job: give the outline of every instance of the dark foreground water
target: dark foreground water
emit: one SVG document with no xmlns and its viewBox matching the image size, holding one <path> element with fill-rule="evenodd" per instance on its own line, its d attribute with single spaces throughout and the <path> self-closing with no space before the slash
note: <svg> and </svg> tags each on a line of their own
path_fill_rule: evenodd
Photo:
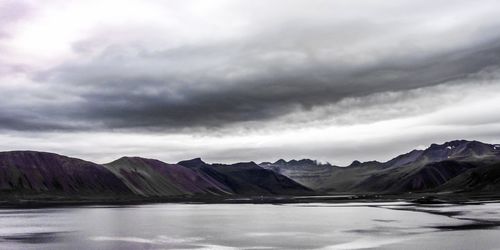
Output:
<svg viewBox="0 0 500 250">
<path fill-rule="evenodd" d="M 0 209 L 0 249 L 263 249 L 500 249 L 500 203 L 490 203 L 479 205 L 446 205 L 422 207 L 406 203 L 348 203 L 346 204 L 314 204 L 268 205 L 233 204 L 223 205 L 209 204 L 205 205 L 171 204 L 111 207 L 91 207 L 36 209 Z"/>
</svg>

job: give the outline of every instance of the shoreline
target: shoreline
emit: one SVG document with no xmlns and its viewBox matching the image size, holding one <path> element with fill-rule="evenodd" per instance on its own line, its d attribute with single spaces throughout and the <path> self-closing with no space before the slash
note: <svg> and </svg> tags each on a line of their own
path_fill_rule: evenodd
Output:
<svg viewBox="0 0 500 250">
<path fill-rule="evenodd" d="M 92 206 L 120 206 L 177 203 L 196 204 L 283 204 L 306 203 L 329 203 L 336 204 L 357 202 L 358 203 L 391 202 L 407 202 L 415 204 L 427 205 L 448 204 L 479 204 L 487 202 L 491 202 L 500 201 L 500 195 L 491 193 L 473 194 L 459 194 L 455 193 L 449 194 L 417 193 L 398 195 L 391 194 L 387 195 L 377 194 L 347 194 L 317 195 L 305 196 L 301 195 L 293 196 L 209 196 L 202 197 L 200 196 L 182 197 L 154 197 L 150 198 L 138 197 L 81 197 L 77 198 L 59 197 L 10 197 L 7 199 L 0 199 L 0 209 L 34 209 L 38 208 Z"/>
</svg>

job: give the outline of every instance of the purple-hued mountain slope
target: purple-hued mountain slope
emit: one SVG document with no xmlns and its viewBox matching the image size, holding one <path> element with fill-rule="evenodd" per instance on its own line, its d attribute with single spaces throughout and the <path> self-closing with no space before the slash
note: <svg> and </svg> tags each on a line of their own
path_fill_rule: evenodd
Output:
<svg viewBox="0 0 500 250">
<path fill-rule="evenodd" d="M 27 151 L 0 152 L 0 190 L 3 192 L 28 192 L 78 194 L 87 195 L 102 194 L 115 195 L 124 195 L 131 194 L 131 190 L 116 176 L 104 167 L 104 166 L 90 162 L 51 153 Z"/>
<path fill-rule="evenodd" d="M 189 195 L 198 194 L 208 194 L 219 195 L 232 194 L 232 191 L 223 184 L 207 175 L 192 170 L 186 167 L 176 164 L 169 164 L 156 160 L 137 157 L 122 157 L 122 158 L 104 165 L 117 176 L 131 189 L 137 194 L 145 196 Z"/>
</svg>

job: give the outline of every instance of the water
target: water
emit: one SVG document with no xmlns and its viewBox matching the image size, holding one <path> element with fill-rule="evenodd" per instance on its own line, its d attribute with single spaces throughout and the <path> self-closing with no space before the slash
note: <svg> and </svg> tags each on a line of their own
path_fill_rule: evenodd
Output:
<svg viewBox="0 0 500 250">
<path fill-rule="evenodd" d="M 263 249 L 463 249 L 500 249 L 500 228 L 496 226 L 500 219 L 500 203 L 490 203 L 479 205 L 447 205 L 422 207 L 400 202 L 395 203 L 300 204 L 274 205 L 229 204 L 225 205 L 208 204 L 204 205 L 173 204 L 109 207 L 90 207 L 35 209 L 0 209 L 0 249 Z"/>
</svg>

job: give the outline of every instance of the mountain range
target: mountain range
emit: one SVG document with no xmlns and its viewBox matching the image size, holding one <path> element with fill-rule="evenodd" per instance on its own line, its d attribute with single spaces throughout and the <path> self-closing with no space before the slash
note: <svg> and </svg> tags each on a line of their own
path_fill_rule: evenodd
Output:
<svg viewBox="0 0 500 250">
<path fill-rule="evenodd" d="M 329 164 L 320 164 L 309 159 L 288 161 L 280 160 L 273 163 L 266 162 L 259 165 L 264 168 L 273 170 L 286 176 L 309 188 L 319 191 L 330 193 L 377 193 L 392 194 L 423 191 L 438 192 L 452 191 L 456 192 L 469 191 L 493 191 L 500 185 L 496 167 L 500 164 L 500 145 L 488 144 L 476 141 L 457 140 L 439 144 L 433 144 L 423 150 L 415 150 L 398 156 L 386 162 L 371 161 L 367 162 L 354 161 L 347 167 L 333 166 Z"/>
<path fill-rule="evenodd" d="M 252 162 L 240 163 L 230 165 L 212 164 L 207 164 L 199 158 L 174 164 L 170 164 L 157 160 L 138 157 L 123 157 L 107 164 L 98 164 L 52 153 L 29 151 L 0 152 L 0 195 L 4 197 L 21 196 L 59 197 L 110 198 L 142 197 L 146 198 L 163 197 L 222 196 L 274 195 L 313 194 L 312 190 L 278 173 L 263 168 Z"/>
<path fill-rule="evenodd" d="M 488 144 L 476 141 L 457 140 L 439 144 L 433 144 L 422 150 L 414 150 L 396 157 L 386 162 L 373 161 L 365 162 L 354 161 L 349 166 L 343 167 L 320 163 L 309 159 L 269 162 L 260 163 L 246 162 L 231 164 L 209 164 L 198 158 L 171 164 L 157 160 L 138 157 L 123 157 L 107 164 L 98 164 L 83 160 L 47 152 L 21 151 L 0 152 L 0 197 L 57 197 L 62 198 L 89 197 L 111 199 L 131 197 L 143 198 L 174 197 L 230 197 L 253 196 L 283 196 L 348 193 L 353 194 L 400 194 L 416 192 L 438 193 L 442 192 L 455 193 L 482 192 L 494 193 L 500 190 L 500 145 Z"/>
</svg>

